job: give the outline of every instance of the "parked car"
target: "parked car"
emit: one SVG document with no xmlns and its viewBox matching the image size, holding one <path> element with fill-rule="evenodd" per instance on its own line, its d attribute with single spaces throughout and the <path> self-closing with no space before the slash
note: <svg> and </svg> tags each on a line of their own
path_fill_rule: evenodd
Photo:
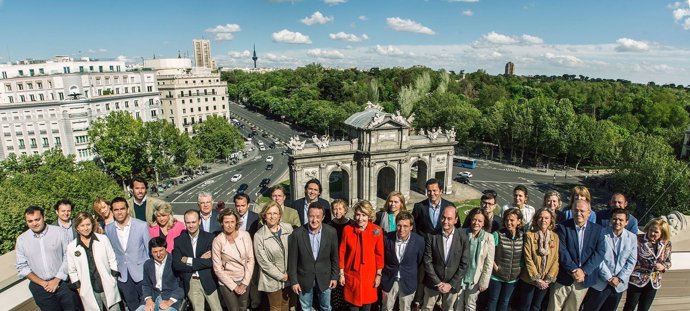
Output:
<svg viewBox="0 0 690 311">
<path fill-rule="evenodd" d="M 270 184 L 271 180 L 270 178 L 266 178 L 262 179 L 262 180 L 260 184 L 261 187 L 266 187 Z"/>
<path fill-rule="evenodd" d="M 461 177 L 472 178 L 473 176 L 472 172 L 464 171 L 457 174 L 459 175 L 457 176 Z"/>
<path fill-rule="evenodd" d="M 455 180 L 463 184 L 470 184 L 470 179 L 466 177 L 460 176 L 459 176 L 455 178 Z"/>
<path fill-rule="evenodd" d="M 242 194 L 245 193 L 248 188 L 248 185 L 245 183 L 242 184 L 238 187 L 237 192 L 238 194 Z"/>
<path fill-rule="evenodd" d="M 271 162 L 275 159 L 274 158 L 273 156 L 270 156 L 266 157 L 265 161 L 267 162 Z"/>
<path fill-rule="evenodd" d="M 266 170 L 272 170 L 273 168 L 273 164 L 269 164 L 266 166 Z"/>
<path fill-rule="evenodd" d="M 235 182 L 239 181 L 242 177 L 242 174 L 235 174 L 230 178 L 231 182 Z"/>
</svg>

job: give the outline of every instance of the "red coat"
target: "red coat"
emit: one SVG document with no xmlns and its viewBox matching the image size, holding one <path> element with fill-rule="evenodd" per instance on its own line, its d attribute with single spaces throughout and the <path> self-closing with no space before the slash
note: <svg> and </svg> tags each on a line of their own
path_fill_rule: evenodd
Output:
<svg viewBox="0 0 690 311">
<path fill-rule="evenodd" d="M 344 296 L 345 301 L 356 306 L 360 306 L 376 302 L 378 299 L 375 284 L 376 273 L 377 269 L 383 269 L 384 263 L 383 230 L 378 226 L 370 222 L 364 231 L 359 230 L 354 224 L 346 226 L 344 229 L 339 251 L 339 261 L 340 269 L 344 270 L 345 277 Z"/>
</svg>

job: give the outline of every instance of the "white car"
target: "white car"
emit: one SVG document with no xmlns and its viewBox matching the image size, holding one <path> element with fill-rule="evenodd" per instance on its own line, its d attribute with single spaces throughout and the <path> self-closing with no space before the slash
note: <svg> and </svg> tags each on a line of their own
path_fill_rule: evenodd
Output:
<svg viewBox="0 0 690 311">
<path fill-rule="evenodd" d="M 264 145 L 260 145 L 259 148 L 260 151 L 266 151 L 267 150 L 265 146 Z"/>
<path fill-rule="evenodd" d="M 472 173 L 467 171 L 464 171 L 459 173 L 458 172 L 458 176 L 462 177 L 471 178 L 473 177 L 473 174 Z"/>
<path fill-rule="evenodd" d="M 267 157 L 266 157 L 265 161 L 268 162 L 272 162 L 274 158 L 273 156 L 269 156 Z"/>
<path fill-rule="evenodd" d="M 240 174 L 236 174 L 232 176 L 230 180 L 232 181 L 230 182 L 235 182 L 239 181 L 242 177 L 242 175 Z"/>
</svg>

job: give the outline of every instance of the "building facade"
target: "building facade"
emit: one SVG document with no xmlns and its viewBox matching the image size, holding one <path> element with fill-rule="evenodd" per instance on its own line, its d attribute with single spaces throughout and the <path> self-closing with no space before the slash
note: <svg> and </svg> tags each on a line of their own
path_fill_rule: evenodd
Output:
<svg viewBox="0 0 690 311">
<path fill-rule="evenodd" d="M 508 76 L 510 75 L 514 75 L 514 63 L 510 62 L 507 62 L 505 66 L 505 70 L 504 75 Z"/>
<path fill-rule="evenodd" d="M 91 151 L 87 132 L 92 121 L 113 111 L 124 110 L 144 122 L 158 119 L 160 101 L 154 71 L 126 71 L 124 61 L 92 61 L 88 59 L 76 60 L 66 57 L 58 57 L 49 61 L 23 61 L 16 64 L 0 65 L 0 130 L 2 134 L 0 142 L 0 160 L 6 158 L 13 153 L 17 155 L 41 154 L 46 151 L 55 148 L 61 149 L 65 154 L 75 154 L 78 161 L 92 160 L 94 156 Z"/>
<path fill-rule="evenodd" d="M 221 116 L 228 120 L 229 115 L 228 92 L 226 83 L 220 79 L 220 72 L 211 72 L 208 68 L 192 67 L 190 58 L 174 58 L 172 59 L 156 59 L 144 61 L 144 66 L 155 70 L 161 99 L 161 117 L 169 121 L 182 132 L 193 134 L 193 125 L 202 122 L 212 115 Z"/>
<path fill-rule="evenodd" d="M 210 40 L 202 39 L 194 39 L 193 42 L 194 53 L 195 67 L 204 67 L 213 70 L 217 69 L 216 68 L 215 60 L 212 57 Z"/>
</svg>

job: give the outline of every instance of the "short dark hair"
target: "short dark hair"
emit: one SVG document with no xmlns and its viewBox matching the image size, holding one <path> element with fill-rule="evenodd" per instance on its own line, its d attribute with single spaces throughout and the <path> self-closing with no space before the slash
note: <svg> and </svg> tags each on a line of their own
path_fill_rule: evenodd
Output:
<svg viewBox="0 0 690 311">
<path fill-rule="evenodd" d="M 251 203 L 251 199 L 250 198 L 247 194 L 243 193 L 238 193 L 233 196 L 233 203 L 234 203 L 239 199 L 245 199 L 247 202 L 247 204 Z"/>
<path fill-rule="evenodd" d="M 111 202 L 111 211 L 113 206 L 113 205 L 118 202 L 122 202 L 124 203 L 126 208 L 128 209 L 129 207 L 128 203 L 126 199 L 122 197 L 115 197 Z"/>
<path fill-rule="evenodd" d="M 480 214 L 484 217 L 484 225 L 483 230 L 490 233 L 491 232 L 492 224 L 489 220 L 490 219 L 487 212 L 480 208 L 472 208 L 468 213 L 463 223 L 462 228 L 470 228 L 472 219 L 475 215 Z"/>
<path fill-rule="evenodd" d="M 317 185 L 319 189 L 319 193 L 322 193 L 322 186 L 320 181 L 318 180 L 320 179 L 313 178 L 311 179 L 305 183 L 305 191 L 306 193 L 309 184 L 313 184 L 312 183 Z"/>
<path fill-rule="evenodd" d="M 527 186 L 522 185 L 518 185 L 513 189 L 513 193 L 515 193 L 517 191 L 522 191 L 527 198 L 528 195 L 528 191 L 526 187 Z"/>
<path fill-rule="evenodd" d="M 133 188 L 134 186 L 134 182 L 138 182 L 143 183 L 146 189 L 148 189 L 148 183 L 146 179 L 140 176 L 135 176 L 130 182 L 130 187 Z"/>
<path fill-rule="evenodd" d="M 277 184 L 269 188 L 269 195 L 270 195 L 277 190 L 281 190 L 285 196 L 286 194 L 287 196 L 285 188 L 281 185 L 279 184 Z"/>
<path fill-rule="evenodd" d="M 404 220 L 409 220 L 411 225 L 414 226 L 414 216 L 408 211 L 400 211 L 396 217 L 395 218 L 396 225 L 399 221 Z"/>
<path fill-rule="evenodd" d="M 188 210 L 184 212 L 183 217 L 187 215 L 188 214 L 196 214 L 199 220 L 201 218 L 199 210 L 195 209 L 188 209 Z"/>
<path fill-rule="evenodd" d="M 629 221 L 629 212 L 627 209 L 621 208 L 614 208 L 611 212 L 611 217 L 612 219 L 615 214 L 624 214 L 627 221 L 628 219 Z"/>
<path fill-rule="evenodd" d="M 159 237 L 150 238 L 152 239 L 149 242 L 149 252 L 151 252 L 153 248 L 158 247 L 168 248 L 167 247 L 167 242 L 165 238 L 159 236 Z"/>
<path fill-rule="evenodd" d="M 522 212 L 517 208 L 510 208 L 506 210 L 505 210 L 502 215 L 503 222 L 503 226 L 506 227 L 507 218 L 511 215 L 515 215 L 518 219 L 518 223 L 516 227 L 516 231 L 520 231 L 523 229 L 524 225 L 524 218 Z"/>
<path fill-rule="evenodd" d="M 57 211 L 60 205 L 69 205 L 72 211 L 74 209 L 74 205 L 73 204 L 70 200 L 66 199 L 61 199 L 56 202 L 53 207 L 55 211 Z"/>
<path fill-rule="evenodd" d="M 325 213 L 324 207 L 317 201 L 318 202 L 313 202 L 308 205 L 308 210 L 311 209 L 318 209 Z"/>
<path fill-rule="evenodd" d="M 439 180 L 435 178 L 430 178 L 432 179 L 427 180 L 425 184 L 425 188 L 432 184 L 437 184 L 439 188 L 439 189 L 443 189 L 443 185 L 442 184 Z"/>
<path fill-rule="evenodd" d="M 480 200 L 480 201 L 484 201 L 485 200 L 491 199 L 495 201 L 496 201 L 496 197 L 497 197 L 495 192 L 484 192 L 481 197 Z"/>
<path fill-rule="evenodd" d="M 32 205 L 32 206 L 27 207 L 24 212 L 25 216 L 26 215 L 34 214 L 37 210 L 41 215 L 43 218 L 44 214 L 44 209 L 41 207 Z"/>
</svg>

